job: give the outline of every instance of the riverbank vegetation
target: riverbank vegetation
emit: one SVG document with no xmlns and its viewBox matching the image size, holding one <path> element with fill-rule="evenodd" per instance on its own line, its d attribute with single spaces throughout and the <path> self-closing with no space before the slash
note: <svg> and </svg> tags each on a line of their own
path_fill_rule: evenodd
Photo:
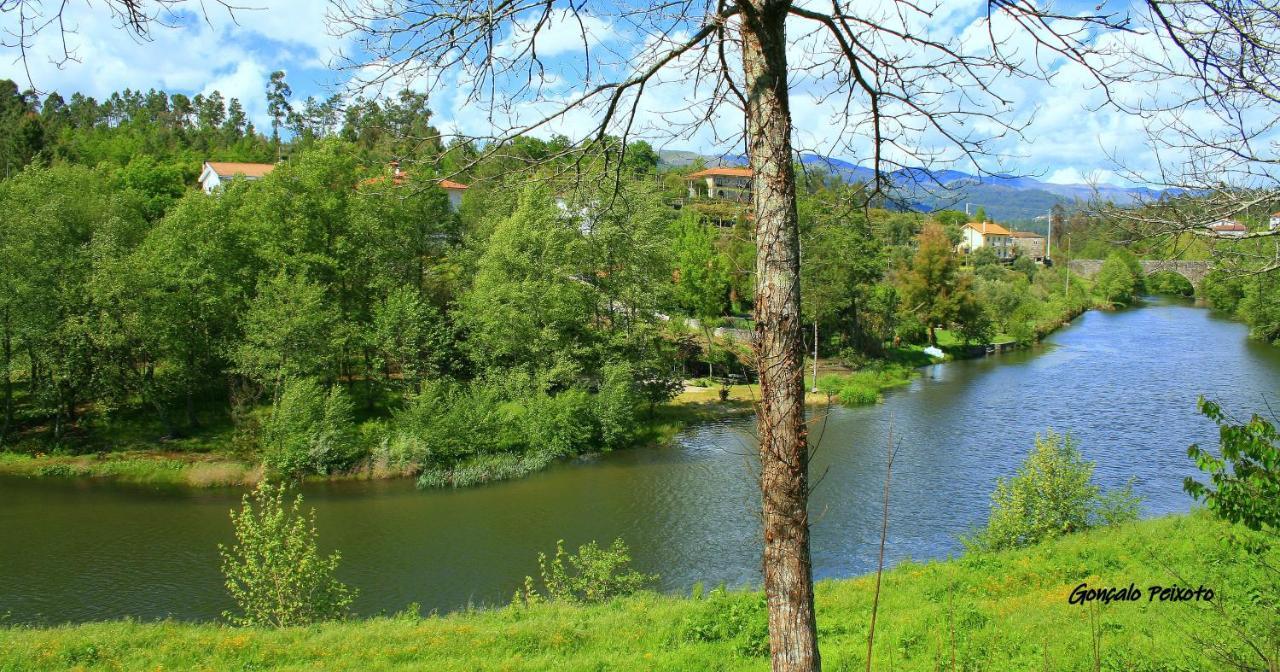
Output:
<svg viewBox="0 0 1280 672">
<path fill-rule="evenodd" d="M 1212 587 L 1217 604 L 1241 617 L 1249 635 L 1267 627 L 1262 606 L 1251 602 L 1258 578 L 1217 541 L 1230 527 L 1201 512 L 1093 530 L 1023 549 L 970 555 L 951 561 L 906 562 L 884 574 L 874 654 L 874 669 L 916 670 L 987 669 L 1100 669 L 1175 670 L 1218 669 L 1223 651 L 1250 655 L 1247 644 L 1222 621 L 1212 603 L 1147 600 L 1150 586 Z M 12 626 L 0 631 L 0 669 L 263 669 L 296 670 L 325 668 L 469 670 L 634 669 L 768 670 L 765 604 L 760 593 L 696 589 L 690 598 L 643 593 L 594 605 L 555 602 L 424 617 L 411 608 L 396 616 L 280 629 L 166 622 L 120 621 L 35 629 Z M 834 669 L 863 669 L 874 576 L 816 583 L 816 595 L 823 660 Z M 1092 587 L 1138 587 L 1142 598 L 1133 602 L 1072 604 L 1071 595 L 1082 582 Z"/>
<path fill-rule="evenodd" d="M 405 143 L 384 126 L 430 133 L 431 112 L 418 94 L 351 106 L 339 120 L 330 101 L 306 101 L 303 113 L 276 120 L 295 127 L 290 141 L 261 135 L 216 93 L 191 100 L 158 92 L 123 92 L 100 103 L 88 97 L 23 94 L 6 82 L 4 123 L 29 125 L 20 169 L 8 167 L 0 194 L 0 471 L 38 476 L 80 476 L 191 484 L 249 483 L 265 475 L 332 478 L 415 476 L 423 487 L 470 485 L 519 476 L 570 456 L 668 440 L 682 422 L 740 408 L 751 381 L 754 237 L 744 204 L 730 200 L 689 200 L 683 170 L 660 166 L 646 143 L 631 143 L 620 189 L 605 194 L 572 171 L 599 169 L 555 159 L 565 139 L 516 138 L 507 150 L 473 163 L 477 148 Z M 909 376 L 903 365 L 927 363 L 926 344 L 960 357 L 990 342 L 1031 343 L 1091 304 L 1089 285 L 1060 268 L 956 252 L 964 215 L 950 211 L 928 214 L 861 208 L 864 188 L 809 169 L 801 184 L 802 279 L 808 349 L 828 374 L 820 388 L 849 403 L 869 403 Z M 262 180 L 234 182 L 209 196 L 191 186 L 204 159 L 262 161 L 282 159 Z M 691 409 L 685 382 L 698 377 L 714 398 Z M 438 183 L 445 176 L 471 185 L 456 208 Z"/>
</svg>

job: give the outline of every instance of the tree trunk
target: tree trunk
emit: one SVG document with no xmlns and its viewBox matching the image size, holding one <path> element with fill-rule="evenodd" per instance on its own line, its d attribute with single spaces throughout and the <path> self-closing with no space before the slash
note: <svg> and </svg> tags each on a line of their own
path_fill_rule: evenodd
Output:
<svg viewBox="0 0 1280 672">
<path fill-rule="evenodd" d="M 814 607 L 807 510 L 808 456 L 804 406 L 803 337 L 800 313 L 799 246 L 795 179 L 790 141 L 791 127 L 786 73 L 785 26 L 788 3 L 775 0 L 744 0 L 740 3 L 749 161 L 753 174 L 757 253 L 755 310 L 757 367 L 761 384 L 758 426 L 760 445 L 764 543 L 763 565 L 773 669 L 777 672 L 820 670 Z"/>
</svg>

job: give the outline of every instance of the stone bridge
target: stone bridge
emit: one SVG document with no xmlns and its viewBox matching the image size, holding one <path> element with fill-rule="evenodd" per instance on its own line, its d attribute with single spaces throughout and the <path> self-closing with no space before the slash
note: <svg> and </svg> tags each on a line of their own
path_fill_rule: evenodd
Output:
<svg viewBox="0 0 1280 672">
<path fill-rule="evenodd" d="M 1202 281 L 1212 267 L 1208 261 L 1154 260 L 1141 260 L 1140 263 L 1146 275 L 1164 271 L 1176 273 L 1185 278 L 1198 290 Z M 1077 259 L 1069 261 L 1068 266 L 1071 271 L 1091 280 L 1100 271 L 1103 264 L 1102 260 Z"/>
</svg>

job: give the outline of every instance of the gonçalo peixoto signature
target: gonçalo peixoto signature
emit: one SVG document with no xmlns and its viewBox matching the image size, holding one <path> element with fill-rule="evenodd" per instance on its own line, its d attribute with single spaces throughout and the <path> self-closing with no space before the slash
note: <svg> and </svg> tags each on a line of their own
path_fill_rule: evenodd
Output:
<svg viewBox="0 0 1280 672">
<path fill-rule="evenodd" d="M 1167 586 L 1153 585 L 1148 587 L 1144 594 L 1132 581 L 1127 587 L 1104 587 L 1090 588 L 1086 582 L 1079 585 L 1069 594 L 1068 603 L 1073 604 L 1085 604 L 1092 601 L 1096 601 L 1106 604 L 1113 602 L 1133 602 L 1142 601 L 1145 594 L 1145 602 L 1167 602 L 1212 601 L 1216 595 L 1213 589 L 1201 585 L 1195 588 L 1187 586 Z"/>
</svg>

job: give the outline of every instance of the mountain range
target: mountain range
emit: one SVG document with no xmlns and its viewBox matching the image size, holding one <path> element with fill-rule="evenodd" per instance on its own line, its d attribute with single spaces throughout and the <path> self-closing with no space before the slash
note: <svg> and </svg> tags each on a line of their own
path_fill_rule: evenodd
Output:
<svg viewBox="0 0 1280 672">
<path fill-rule="evenodd" d="M 1070 210 L 1096 198 L 1124 205 L 1159 196 L 1161 192 L 1143 187 L 1124 187 L 1113 185 L 1058 184 L 1024 176 L 1004 175 L 974 175 L 955 170 L 930 170 L 922 168 L 909 168 L 892 171 L 889 175 L 895 191 L 895 200 L 901 208 L 925 212 L 946 209 L 964 210 L 967 204 L 971 213 L 982 207 L 990 218 L 1000 222 L 1029 223 L 1045 216 L 1055 204 L 1061 203 Z M 834 174 L 847 182 L 870 181 L 875 174 L 872 169 L 840 159 L 803 153 L 799 158 L 805 166 Z M 659 154 L 660 165 L 671 167 L 687 167 L 701 160 L 705 166 L 746 166 L 746 157 L 740 155 L 710 156 L 688 151 L 662 150 Z"/>
</svg>

